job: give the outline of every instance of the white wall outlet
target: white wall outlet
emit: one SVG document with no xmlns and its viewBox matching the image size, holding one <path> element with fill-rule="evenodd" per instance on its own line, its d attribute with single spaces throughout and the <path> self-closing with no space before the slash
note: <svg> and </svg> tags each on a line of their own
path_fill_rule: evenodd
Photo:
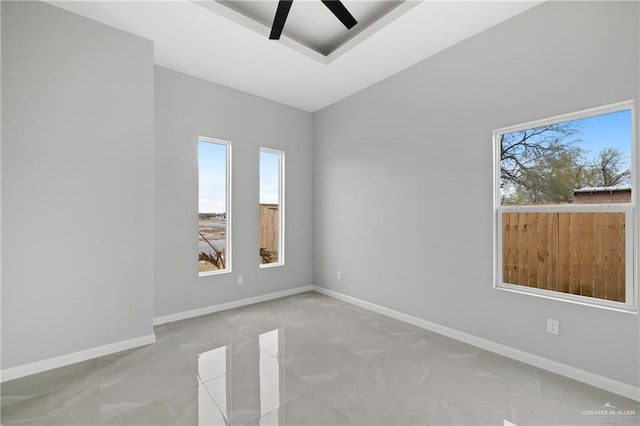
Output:
<svg viewBox="0 0 640 426">
<path fill-rule="evenodd" d="M 559 335 L 559 321 L 554 319 L 549 319 L 548 317 L 547 322 L 547 333 L 558 335 Z"/>
<path fill-rule="evenodd" d="M 240 274 L 237 278 L 237 283 L 238 285 L 242 285 L 243 283 L 243 276 L 241 275 Z"/>
<path fill-rule="evenodd" d="M 341 280 L 342 277 L 341 270 L 337 270 L 337 279 L 340 280 Z"/>
</svg>

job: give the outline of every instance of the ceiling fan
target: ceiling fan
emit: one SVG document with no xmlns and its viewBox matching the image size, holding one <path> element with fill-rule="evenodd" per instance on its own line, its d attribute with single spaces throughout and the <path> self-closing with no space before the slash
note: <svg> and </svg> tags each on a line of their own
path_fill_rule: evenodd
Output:
<svg viewBox="0 0 640 426">
<path fill-rule="evenodd" d="M 280 0 L 278 4 L 269 39 L 276 40 L 280 39 L 281 34 L 290 9 L 292 4 L 293 0 Z M 324 5 L 344 24 L 347 29 L 350 29 L 357 24 L 356 20 L 346 8 L 340 0 L 321 0 Z"/>
</svg>

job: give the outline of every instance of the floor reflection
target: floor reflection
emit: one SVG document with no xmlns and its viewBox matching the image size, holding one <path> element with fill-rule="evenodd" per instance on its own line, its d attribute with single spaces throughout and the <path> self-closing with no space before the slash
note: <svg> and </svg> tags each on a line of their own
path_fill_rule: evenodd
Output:
<svg viewBox="0 0 640 426">
<path fill-rule="evenodd" d="M 215 418 L 215 414 L 209 412 L 208 405 L 201 403 L 206 397 L 211 396 L 224 416 L 227 423 L 242 424 L 259 418 L 270 413 L 270 423 L 281 424 L 281 419 L 278 410 L 284 404 L 285 384 L 283 379 L 284 369 L 275 357 L 283 355 L 282 329 L 274 329 L 258 335 L 252 344 L 230 344 L 198 354 L 198 375 L 203 384 L 199 392 L 208 393 L 200 396 L 199 411 L 199 424 L 218 424 L 220 420 Z"/>
<path fill-rule="evenodd" d="M 274 359 L 266 359 L 259 364 L 260 396 L 261 416 L 262 416 L 280 407 L 281 403 L 281 387 L 283 384 L 280 378 L 280 364 Z M 280 353 L 280 330 L 276 329 L 259 335 L 259 345 L 272 354 L 276 353 Z"/>
<path fill-rule="evenodd" d="M 224 425 L 228 423 L 220 410 L 212 400 L 210 395 L 204 385 L 199 385 L 198 390 L 198 425 Z"/>
<path fill-rule="evenodd" d="M 212 396 L 204 385 L 199 385 L 198 390 L 198 424 L 202 425 L 225 424 L 226 422 L 221 413 L 227 418 L 228 390 L 229 354 L 230 350 L 229 344 L 203 353 L 198 355 L 198 374 L 203 382 L 218 378 L 223 382 L 223 386 L 227 391 L 219 393 L 218 398 L 213 398 L 218 407 L 210 403 Z"/>
<path fill-rule="evenodd" d="M 230 367 L 229 363 L 230 359 L 230 345 L 227 345 L 205 352 L 198 355 L 198 374 L 203 383 L 213 379 L 227 375 L 230 371 Z"/>
</svg>

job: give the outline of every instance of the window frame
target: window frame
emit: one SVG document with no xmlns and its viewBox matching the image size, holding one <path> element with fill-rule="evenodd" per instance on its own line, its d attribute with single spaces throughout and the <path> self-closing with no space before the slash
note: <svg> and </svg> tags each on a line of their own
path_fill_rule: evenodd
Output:
<svg viewBox="0 0 640 426">
<path fill-rule="evenodd" d="M 500 290 L 617 311 L 638 313 L 638 261 L 636 255 L 638 251 L 638 219 L 635 215 L 637 194 L 637 144 L 635 99 L 552 117 L 493 130 L 494 168 L 493 172 L 494 188 L 493 206 L 494 218 L 494 234 L 493 288 Z M 627 110 L 631 111 L 631 157 L 630 161 L 631 173 L 630 183 L 631 189 L 631 203 L 583 204 L 529 205 L 501 205 L 500 188 L 501 178 L 500 143 L 501 135 L 542 126 L 587 118 Z M 540 212 L 578 213 L 585 212 L 625 212 L 625 302 L 616 302 L 597 298 L 523 286 L 503 282 L 503 260 L 502 217 L 503 213 L 513 213 Z"/>
<path fill-rule="evenodd" d="M 199 165 L 200 151 L 199 147 L 200 142 L 211 143 L 226 146 L 225 176 L 226 180 L 225 192 L 226 214 L 226 241 L 225 264 L 226 268 L 222 270 L 217 270 L 198 272 L 198 278 L 215 275 L 227 274 L 232 272 L 232 183 L 232 174 L 231 170 L 232 164 L 232 145 L 230 141 L 203 136 L 198 136 L 197 140 L 198 146 L 197 152 L 198 176 L 198 200 L 200 196 L 199 180 L 200 172 Z M 199 215 L 199 211 L 196 213 Z"/>
<path fill-rule="evenodd" d="M 259 263 L 259 268 L 268 268 L 284 266 L 285 264 L 285 153 L 283 150 L 271 149 L 273 148 L 259 147 L 259 154 L 263 152 L 274 154 L 277 154 L 279 159 L 278 163 L 279 167 L 278 180 L 278 262 L 269 263 L 265 264 Z M 260 206 L 260 173 L 258 173 L 258 213 Z M 258 222 L 258 236 L 260 233 L 260 225 Z M 259 157 L 259 169 L 260 167 L 260 155 Z"/>
</svg>

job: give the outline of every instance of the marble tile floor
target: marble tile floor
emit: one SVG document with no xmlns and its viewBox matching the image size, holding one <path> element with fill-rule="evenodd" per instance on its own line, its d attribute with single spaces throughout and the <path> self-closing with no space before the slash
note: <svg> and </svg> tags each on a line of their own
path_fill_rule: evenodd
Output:
<svg viewBox="0 0 640 426">
<path fill-rule="evenodd" d="M 314 292 L 310 292 L 156 327 L 157 343 L 3 383 L 1 397 L 1 420 L 4 425 L 325 425 L 603 425 L 640 425 L 640 403 L 480 349 Z"/>
</svg>

